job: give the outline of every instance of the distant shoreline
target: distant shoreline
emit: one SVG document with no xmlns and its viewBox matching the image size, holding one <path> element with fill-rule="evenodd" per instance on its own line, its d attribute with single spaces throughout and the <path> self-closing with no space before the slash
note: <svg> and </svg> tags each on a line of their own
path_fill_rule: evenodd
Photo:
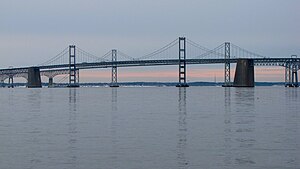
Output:
<svg viewBox="0 0 300 169">
<path fill-rule="evenodd" d="M 142 87 L 167 87 L 176 86 L 177 82 L 121 82 L 117 84 L 121 87 L 123 86 L 126 87 L 135 87 L 133 86 Z M 188 82 L 189 86 L 222 86 L 223 82 Z M 284 86 L 285 83 L 283 82 L 255 82 L 255 86 Z M 80 83 L 80 86 L 83 87 L 95 87 L 108 86 L 111 84 L 109 83 Z M 14 86 L 17 87 L 26 87 L 26 83 L 15 83 Z M 54 84 L 55 86 L 53 87 L 66 87 L 67 85 L 67 83 L 60 83 L 58 84 Z M 48 86 L 48 83 L 42 83 L 43 88 Z M 2 85 L 2 87 L 6 87 L 9 85 L 5 83 L 5 84 Z"/>
</svg>

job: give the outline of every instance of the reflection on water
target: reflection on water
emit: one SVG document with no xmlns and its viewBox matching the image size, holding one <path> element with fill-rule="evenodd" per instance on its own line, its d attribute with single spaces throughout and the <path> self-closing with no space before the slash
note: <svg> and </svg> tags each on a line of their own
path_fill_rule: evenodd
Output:
<svg viewBox="0 0 300 169">
<path fill-rule="evenodd" d="M 68 140 L 68 144 L 66 150 L 68 154 L 68 158 L 66 164 L 67 165 L 71 168 L 77 168 L 77 161 L 78 157 L 77 148 L 78 137 L 77 120 L 77 103 L 76 105 L 77 99 L 77 89 L 75 88 L 69 88 L 69 117 L 67 125 L 68 127 L 68 135 L 67 133 Z"/>
<path fill-rule="evenodd" d="M 300 165 L 300 134 L 299 125 L 300 117 L 299 112 L 300 106 L 299 89 L 279 87 L 234 88 L 202 87 L 178 88 L 172 87 L 127 88 L 98 88 L 34 89 L 0 89 L 0 107 L 0 169 L 10 168 L 15 169 L 27 168 L 48 169 L 61 168 L 74 169 L 78 168 L 93 169 L 103 168 L 108 169 L 128 169 L 151 168 L 168 169 L 172 168 L 185 169 L 212 168 L 217 169 L 250 169 L 255 168 L 271 169 L 275 168 L 298 169 Z"/>
<path fill-rule="evenodd" d="M 39 113 L 41 110 L 41 89 L 29 89 L 30 91 L 28 93 L 27 97 L 26 97 L 30 104 L 31 110 L 31 112 L 34 112 L 39 114 Z"/>
<path fill-rule="evenodd" d="M 242 116 L 246 116 L 251 115 L 246 112 L 252 112 L 251 114 L 253 113 L 254 105 L 254 100 L 255 90 L 252 88 L 233 88 L 235 89 L 234 92 L 235 97 L 233 98 L 235 99 L 234 101 L 236 105 L 236 112 L 242 114 Z"/>
<path fill-rule="evenodd" d="M 299 141 L 300 137 L 299 130 L 300 132 L 299 125 L 299 121 L 300 117 L 299 112 L 299 102 L 297 102 L 298 98 L 299 90 L 296 88 L 290 88 L 292 89 L 287 88 L 285 91 L 286 101 L 286 105 L 290 111 L 286 111 L 284 116 L 285 116 L 284 120 L 285 126 L 284 130 L 285 132 L 284 137 L 285 135 L 284 142 L 285 142 L 289 143 L 286 146 L 286 148 L 289 149 L 296 151 L 300 149 L 300 146 Z M 300 166 L 300 156 L 295 156 L 293 151 L 290 151 L 285 154 L 286 158 L 285 162 L 290 165 L 296 168 Z"/>
<path fill-rule="evenodd" d="M 112 90 L 111 93 L 111 100 L 112 108 L 112 112 L 116 112 L 115 113 L 118 111 L 117 102 L 118 92 L 118 88 L 112 87 L 111 90 Z"/>
<path fill-rule="evenodd" d="M 224 156 L 224 169 L 231 169 L 233 152 L 231 151 L 232 149 L 232 136 L 233 138 L 232 129 L 232 123 L 231 104 L 231 89 L 230 87 L 226 87 L 225 89 L 224 87 L 224 111 L 225 109 L 224 116 Z"/>
<path fill-rule="evenodd" d="M 235 163 L 242 167 L 245 165 L 251 165 L 256 163 L 250 150 L 254 147 L 255 143 L 256 142 L 254 132 L 255 134 L 255 121 L 256 115 L 254 109 L 255 105 L 254 102 L 255 90 L 252 88 L 236 88 L 235 91 L 235 102 L 236 106 L 235 125 L 236 126 L 235 133 L 235 141 L 238 143 L 239 147 L 239 151 L 235 153 L 238 155 L 235 158 Z"/>
<path fill-rule="evenodd" d="M 254 157 L 251 151 L 255 146 L 256 141 L 255 132 L 255 121 L 256 117 L 255 106 L 255 90 L 252 88 L 225 88 L 224 91 L 224 128 L 224 148 L 225 152 L 224 161 L 226 168 L 230 168 L 233 166 L 238 166 L 242 168 L 256 164 Z M 232 150 L 237 149 L 234 151 Z"/>
<path fill-rule="evenodd" d="M 110 159 L 111 160 L 110 165 L 111 165 L 110 168 L 115 169 L 121 169 L 118 162 L 119 161 L 118 156 L 119 147 L 118 144 L 118 132 L 117 134 L 118 126 L 118 88 L 111 88 L 111 124 L 110 128 L 111 140 L 111 151 L 112 151 Z"/>
<path fill-rule="evenodd" d="M 41 140 L 40 138 L 42 130 L 42 126 L 41 126 L 36 122 L 38 121 L 42 118 L 41 109 L 41 90 L 39 89 L 30 89 L 27 96 L 24 98 L 26 98 L 28 103 L 30 106 L 30 110 L 24 120 L 25 124 L 26 122 L 27 132 L 32 136 L 27 140 L 33 144 L 29 147 L 36 150 L 37 152 L 39 148 L 38 148 L 34 146 L 40 144 Z M 36 153 L 32 152 L 31 151 L 29 155 L 30 157 L 30 167 L 34 168 L 33 167 L 41 163 L 41 157 L 39 157 Z M 31 123 L 34 122 L 33 124 Z"/>
<path fill-rule="evenodd" d="M 285 95 L 288 100 L 296 100 L 298 96 L 299 90 L 299 88 L 285 88 Z"/>
<path fill-rule="evenodd" d="M 77 93 L 77 88 L 68 88 L 69 90 L 69 103 L 71 106 L 72 104 L 75 109 L 76 107 Z M 76 110 L 77 109 L 73 110 L 76 111 Z"/>
<path fill-rule="evenodd" d="M 186 157 L 187 141 L 187 120 L 186 97 L 186 88 L 177 88 L 179 89 L 178 107 L 179 116 L 178 121 L 178 132 L 177 137 L 178 135 L 178 141 L 177 146 L 178 150 L 177 154 L 178 166 L 179 169 L 187 169 L 188 167 L 188 161 Z"/>
</svg>

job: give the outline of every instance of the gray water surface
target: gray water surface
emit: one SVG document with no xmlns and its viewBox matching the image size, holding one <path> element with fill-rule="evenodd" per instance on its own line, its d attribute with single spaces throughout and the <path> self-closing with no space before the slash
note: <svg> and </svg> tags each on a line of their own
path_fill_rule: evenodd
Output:
<svg viewBox="0 0 300 169">
<path fill-rule="evenodd" d="M 27 89 L 23 88 L 7 89 L 0 89 L 0 169 L 253 169 L 300 169 L 300 131 L 299 127 L 300 119 L 300 90 L 296 89 L 280 87 L 230 88 L 212 87 L 192 87 L 188 88 L 162 87 L 155 87 L 109 88 L 102 87 L 98 88 L 80 88 L 74 89 L 60 88 Z"/>
</svg>

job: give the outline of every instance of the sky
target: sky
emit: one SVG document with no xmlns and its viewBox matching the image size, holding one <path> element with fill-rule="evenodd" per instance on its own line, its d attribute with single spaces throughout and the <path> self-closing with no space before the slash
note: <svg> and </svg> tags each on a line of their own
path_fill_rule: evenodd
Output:
<svg viewBox="0 0 300 169">
<path fill-rule="evenodd" d="M 37 65 L 53 57 L 69 45 L 74 44 L 78 47 L 98 56 L 102 56 L 111 49 L 117 49 L 131 56 L 141 56 L 160 48 L 180 36 L 184 36 L 208 48 L 213 48 L 226 41 L 230 42 L 249 50 L 269 57 L 288 57 L 293 54 L 300 55 L 300 0 L 294 0 L 171 0 L 46 0 L 0 0 L 0 68 Z M 166 67 L 136 68 L 120 68 L 119 73 L 120 81 L 177 81 L 178 66 L 168 66 Z M 206 65 L 189 66 L 187 78 L 191 81 L 212 81 L 216 75 L 218 81 L 223 81 L 223 65 L 216 66 Z M 83 80 L 89 82 L 110 81 L 110 70 L 94 70 L 92 71 L 84 71 L 80 74 Z M 257 80 L 278 81 L 283 81 L 283 69 L 272 69 L 267 71 L 259 70 L 256 74 Z"/>
</svg>

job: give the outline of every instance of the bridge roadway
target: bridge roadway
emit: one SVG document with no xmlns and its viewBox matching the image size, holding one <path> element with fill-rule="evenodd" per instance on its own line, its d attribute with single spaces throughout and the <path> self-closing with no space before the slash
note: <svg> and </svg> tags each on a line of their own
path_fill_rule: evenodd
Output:
<svg viewBox="0 0 300 169">
<path fill-rule="evenodd" d="M 128 61 L 106 62 L 99 62 L 85 63 L 87 62 L 81 63 L 77 63 L 76 66 L 77 69 L 87 69 L 104 68 L 108 68 L 114 66 L 112 65 L 117 65 L 117 67 L 126 67 L 149 66 L 153 66 L 174 65 L 178 65 L 179 60 L 177 59 L 166 59 L 164 60 L 134 60 Z M 254 65 L 257 66 L 283 66 L 288 62 L 292 62 L 300 64 L 300 58 L 255 58 L 254 61 Z M 218 64 L 225 63 L 225 59 L 186 59 L 186 64 Z M 29 67 L 20 67 L 18 68 L 17 68 L 0 69 L 0 75 L 7 75 L 12 74 L 27 73 Z M 37 66 L 35 67 L 39 67 L 41 71 L 60 70 L 67 70 L 65 69 L 69 67 L 69 64 L 60 64 L 56 65 Z M 237 58 L 235 59 L 229 59 L 230 63 L 235 63 L 239 60 Z"/>
</svg>

